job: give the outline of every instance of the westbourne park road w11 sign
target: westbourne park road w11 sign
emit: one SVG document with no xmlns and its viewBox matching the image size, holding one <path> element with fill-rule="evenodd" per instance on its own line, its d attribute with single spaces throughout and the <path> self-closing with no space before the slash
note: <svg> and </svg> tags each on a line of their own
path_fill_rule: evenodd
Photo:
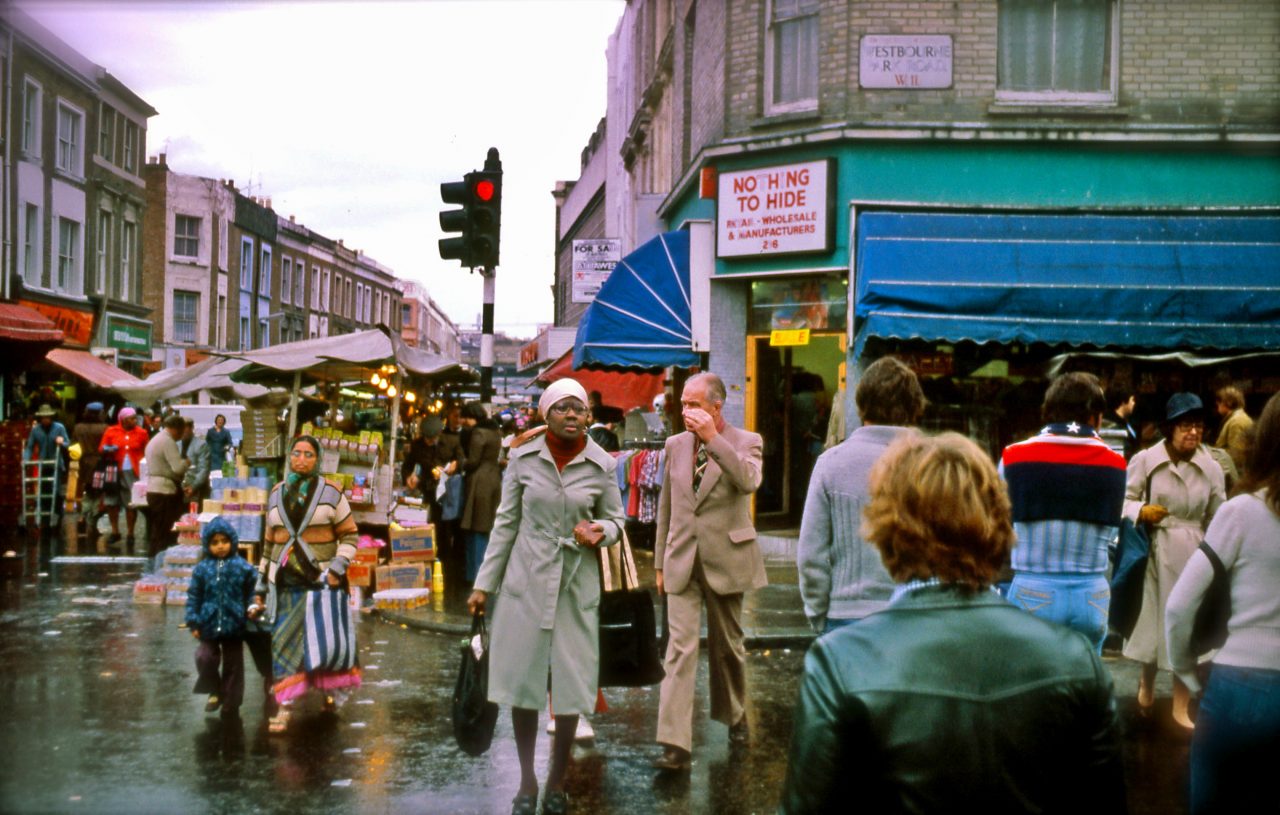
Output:
<svg viewBox="0 0 1280 815">
<path fill-rule="evenodd" d="M 721 258 L 831 251 L 831 183 L 834 162 L 828 159 L 816 161 L 721 173 L 718 178 L 717 205 L 717 256 Z"/>
</svg>

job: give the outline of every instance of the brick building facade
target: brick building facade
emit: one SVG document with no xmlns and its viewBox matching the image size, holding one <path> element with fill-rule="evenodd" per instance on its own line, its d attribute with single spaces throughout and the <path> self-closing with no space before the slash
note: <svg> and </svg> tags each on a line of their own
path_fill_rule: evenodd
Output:
<svg viewBox="0 0 1280 815">
<path fill-rule="evenodd" d="M 75 350 L 97 349 L 124 360 L 145 358 L 150 350 L 145 341 L 150 325 L 140 286 L 140 244 L 146 206 L 142 168 L 148 119 L 157 112 L 116 77 L 84 57 L 19 10 L 9 6 L 0 13 L 0 30 L 6 82 L 3 108 L 5 163 L 4 192 L 0 220 L 4 233 L 4 295 L 44 313 L 64 330 L 66 346 Z"/>
</svg>

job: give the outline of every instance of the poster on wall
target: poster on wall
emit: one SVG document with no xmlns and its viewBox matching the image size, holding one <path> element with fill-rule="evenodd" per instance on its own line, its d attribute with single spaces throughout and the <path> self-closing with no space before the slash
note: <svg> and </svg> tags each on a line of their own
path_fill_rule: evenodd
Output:
<svg viewBox="0 0 1280 815">
<path fill-rule="evenodd" d="M 617 239 L 599 238 L 601 239 L 573 240 L 572 277 L 572 303 L 592 303 L 601 287 L 621 258 L 621 241 Z"/>
<path fill-rule="evenodd" d="M 830 252 L 832 247 L 833 159 L 815 161 L 720 173 L 718 180 L 717 209 L 717 256 L 723 258 L 822 252 Z"/>
</svg>

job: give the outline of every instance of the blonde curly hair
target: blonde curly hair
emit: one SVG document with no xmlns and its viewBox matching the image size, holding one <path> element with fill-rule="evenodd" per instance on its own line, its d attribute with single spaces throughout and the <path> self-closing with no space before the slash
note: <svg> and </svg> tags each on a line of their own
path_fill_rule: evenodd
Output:
<svg viewBox="0 0 1280 815">
<path fill-rule="evenodd" d="M 910 435 L 889 446 L 870 474 L 870 498 L 861 527 L 862 537 L 878 549 L 888 572 L 896 582 L 933 578 L 979 590 L 993 584 L 1014 542 L 1010 501 L 1004 484 L 989 457 L 971 441 L 955 432 L 934 436 Z"/>
</svg>

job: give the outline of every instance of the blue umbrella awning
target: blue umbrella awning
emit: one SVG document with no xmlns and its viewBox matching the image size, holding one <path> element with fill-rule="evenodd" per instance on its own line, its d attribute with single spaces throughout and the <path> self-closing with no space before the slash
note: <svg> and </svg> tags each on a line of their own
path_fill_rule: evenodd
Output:
<svg viewBox="0 0 1280 815">
<path fill-rule="evenodd" d="M 1104 347 L 1209 349 L 1251 351 L 1280 349 L 1280 218 L 1270 215 L 959 214 L 868 212 L 858 218 L 856 256 L 856 355 L 869 337 Z"/>
<path fill-rule="evenodd" d="M 689 236 L 685 230 L 660 234 L 636 249 L 621 260 L 605 282 L 581 319 L 574 344 L 573 367 L 622 368 L 637 370 L 655 370 L 671 366 L 688 368 L 699 364 L 699 355 L 693 350 L 689 277 Z"/>
</svg>

